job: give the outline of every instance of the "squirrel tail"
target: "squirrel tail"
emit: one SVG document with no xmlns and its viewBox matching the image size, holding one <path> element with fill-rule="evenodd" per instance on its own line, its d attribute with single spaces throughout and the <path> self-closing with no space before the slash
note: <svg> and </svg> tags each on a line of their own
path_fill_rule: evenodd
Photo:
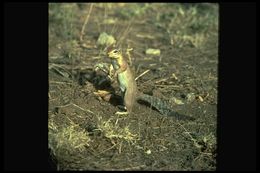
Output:
<svg viewBox="0 0 260 173">
<path fill-rule="evenodd" d="M 172 116 L 179 120 L 195 120 L 195 118 L 191 117 L 186 115 L 180 114 L 174 111 L 172 111 L 172 109 L 170 105 L 166 100 L 162 100 L 162 99 L 145 94 L 141 94 L 137 99 L 138 100 L 144 101 L 148 103 L 153 107 L 157 109 L 161 114 L 169 116 Z"/>
</svg>

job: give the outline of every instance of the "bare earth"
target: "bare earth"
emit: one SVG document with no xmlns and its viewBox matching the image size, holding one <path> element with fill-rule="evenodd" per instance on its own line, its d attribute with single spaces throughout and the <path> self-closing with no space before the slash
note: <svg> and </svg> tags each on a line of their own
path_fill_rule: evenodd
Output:
<svg viewBox="0 0 260 173">
<path fill-rule="evenodd" d="M 218 40 L 218 4 L 127 4 L 123 3 L 113 4 L 94 4 L 84 31 L 83 42 L 79 41 L 81 30 L 90 8 L 90 4 L 49 4 L 49 147 L 59 170 L 215 170 L 216 166 L 217 90 Z M 94 66 L 99 63 L 109 63 L 109 60 L 103 52 L 104 46 L 96 44 L 99 37 L 102 32 L 112 35 L 122 49 L 127 59 L 126 48 L 133 48 L 130 54 L 136 77 L 148 70 L 150 70 L 145 74 L 136 80 L 139 91 L 170 101 L 176 112 L 193 117 L 196 121 L 183 121 L 162 115 L 145 103 L 136 103 L 131 115 L 115 115 L 121 102 L 117 83 L 110 84 L 106 74 L 100 70 L 94 72 Z M 109 103 L 105 101 L 95 94 L 98 90 L 113 91 L 117 94 Z M 160 49 L 160 55 L 146 54 L 148 48 Z"/>
</svg>

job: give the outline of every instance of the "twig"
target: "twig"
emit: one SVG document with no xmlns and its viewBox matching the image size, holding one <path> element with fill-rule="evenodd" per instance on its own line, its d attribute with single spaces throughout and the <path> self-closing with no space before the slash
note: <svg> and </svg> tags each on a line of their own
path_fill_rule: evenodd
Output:
<svg viewBox="0 0 260 173">
<path fill-rule="evenodd" d="M 86 112 L 88 112 L 94 114 L 92 111 L 88 110 L 86 110 L 77 105 L 73 103 L 71 103 L 71 104 L 80 109 Z"/>
<path fill-rule="evenodd" d="M 142 38 L 153 39 L 156 37 L 149 35 L 147 35 L 137 34 L 136 37 Z"/>
<path fill-rule="evenodd" d="M 107 149 L 102 151 L 95 156 L 99 156 L 101 154 L 105 153 L 105 152 L 110 150 L 114 148 L 117 144 L 114 144 L 113 146 Z"/>
<path fill-rule="evenodd" d="M 160 79 L 156 81 L 155 80 L 155 84 L 162 82 L 164 82 L 170 79 L 168 78 L 164 78 Z"/>
<path fill-rule="evenodd" d="M 179 88 L 183 86 L 174 85 L 160 84 L 155 84 L 155 86 L 162 87 L 166 87 L 169 88 L 167 87 Z"/>
<path fill-rule="evenodd" d="M 128 33 L 130 32 L 132 23 L 134 21 L 135 17 L 134 17 L 130 20 L 132 21 L 129 21 L 127 26 L 125 30 L 122 35 L 120 35 L 117 45 L 120 45 L 121 42 Z"/>
<path fill-rule="evenodd" d="M 56 70 L 56 72 L 58 72 L 61 76 L 66 77 L 68 78 L 70 74 L 71 76 L 71 73 L 66 69 L 58 65 L 53 65 L 55 64 L 49 66 L 49 70 L 52 69 Z M 66 72 L 66 74 L 57 68 L 58 67 Z"/>
<path fill-rule="evenodd" d="M 110 76 L 110 72 L 108 72 L 104 69 L 100 67 L 95 67 L 97 68 L 104 72 L 105 73 L 106 73 L 108 78 L 112 81 L 114 79 Z M 111 67 L 111 66 L 110 65 L 110 67 Z"/>
<path fill-rule="evenodd" d="M 122 171 L 133 170 L 140 170 L 142 168 L 146 167 L 146 165 L 142 165 L 138 166 L 132 167 L 120 169 L 118 169 Z"/>
<path fill-rule="evenodd" d="M 195 161 L 201 157 L 203 157 L 200 155 L 205 155 L 210 157 L 210 156 L 214 155 L 212 153 L 208 153 L 200 152 L 200 154 L 194 159 L 192 160 Z"/>
<path fill-rule="evenodd" d="M 88 112 L 94 114 L 92 111 L 83 109 L 83 108 L 73 103 L 70 103 L 65 105 L 59 106 L 55 106 L 57 107 L 61 107 L 59 108 L 66 107 L 72 105 L 76 107 L 85 112 Z"/>
<path fill-rule="evenodd" d="M 70 106 L 71 104 L 70 102 L 69 104 L 59 106 L 55 106 L 59 108 Z"/>
<path fill-rule="evenodd" d="M 170 128 L 176 128 L 176 126 L 157 126 L 155 127 L 149 127 L 147 128 L 157 129 Z"/>
<path fill-rule="evenodd" d="M 49 81 L 49 83 L 63 84 L 71 84 L 72 86 L 72 82 L 67 82 L 53 81 Z"/>
<path fill-rule="evenodd" d="M 191 139 L 194 143 L 195 147 L 199 148 L 203 147 L 202 146 L 198 144 L 197 140 L 196 140 L 190 135 L 190 131 L 189 133 L 184 126 L 183 126 L 178 122 L 179 125 L 183 128 L 186 133 L 187 134 L 188 134 Z"/>
<path fill-rule="evenodd" d="M 90 7 L 88 14 L 85 19 L 84 23 L 82 27 L 80 38 L 80 41 L 83 41 L 83 38 L 85 27 L 88 22 L 91 11 L 92 11 L 93 3 L 92 4 L 91 2 Z"/>
<path fill-rule="evenodd" d="M 137 80 L 138 79 L 145 74 L 150 71 L 149 69 L 145 71 L 137 77 L 134 79 Z"/>
</svg>

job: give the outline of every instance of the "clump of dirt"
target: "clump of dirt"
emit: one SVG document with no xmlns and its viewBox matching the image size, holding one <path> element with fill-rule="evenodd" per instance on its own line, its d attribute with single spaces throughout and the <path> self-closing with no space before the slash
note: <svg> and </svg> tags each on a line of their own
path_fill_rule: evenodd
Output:
<svg viewBox="0 0 260 173">
<path fill-rule="evenodd" d="M 216 164 L 217 85 L 218 43 L 218 4 L 170 4 L 160 3 L 156 4 L 142 3 L 138 4 L 116 3 L 94 3 L 90 11 L 90 3 L 79 3 L 60 4 L 50 3 L 49 10 L 49 147 L 58 170 L 216 170 Z M 157 110 L 144 103 L 136 103 L 131 115 L 116 115 L 115 112 L 119 111 L 122 100 L 117 82 L 113 82 L 106 72 L 95 68 L 97 64 L 110 63 L 104 52 L 105 46 L 97 43 L 102 33 L 113 37 L 116 44 L 121 47 L 125 57 L 135 72 L 139 91 L 169 101 L 177 112 L 194 118 L 194 121 L 177 120 L 173 117 L 161 115 Z M 113 93 L 109 102 L 105 101 L 97 93 Z M 86 21 L 88 17 L 82 41 L 80 38 L 82 27 Z M 147 50 L 156 50 L 157 53 L 147 54 Z"/>
</svg>

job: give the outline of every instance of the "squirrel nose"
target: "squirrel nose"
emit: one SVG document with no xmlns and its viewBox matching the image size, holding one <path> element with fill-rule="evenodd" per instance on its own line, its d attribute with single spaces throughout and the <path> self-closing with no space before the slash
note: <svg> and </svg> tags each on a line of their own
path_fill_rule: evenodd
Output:
<svg viewBox="0 0 260 173">
<path fill-rule="evenodd" d="M 109 51 L 108 56 L 111 57 L 111 52 L 110 53 Z"/>
</svg>

